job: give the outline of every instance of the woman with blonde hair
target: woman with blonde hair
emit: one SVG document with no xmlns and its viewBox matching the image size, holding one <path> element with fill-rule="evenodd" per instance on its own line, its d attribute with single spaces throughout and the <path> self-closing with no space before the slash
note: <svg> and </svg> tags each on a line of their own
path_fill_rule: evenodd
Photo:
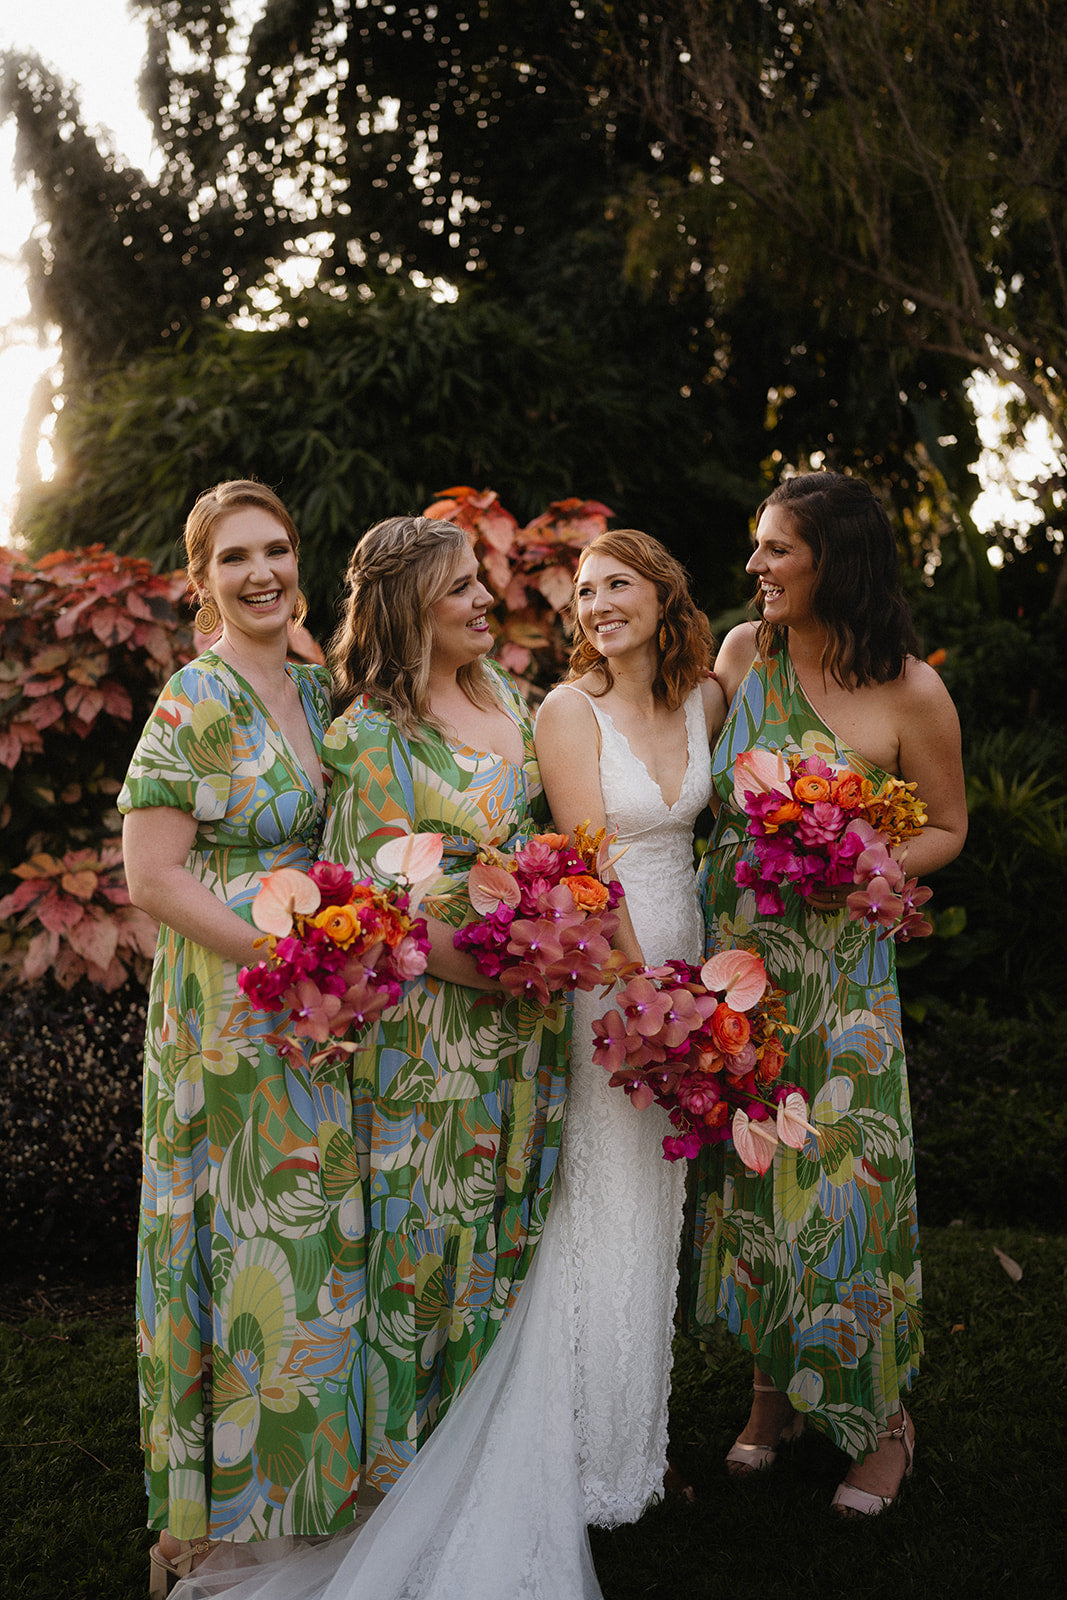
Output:
<svg viewBox="0 0 1067 1600">
<path fill-rule="evenodd" d="M 264 1038 L 281 1019 L 254 1013 L 237 984 L 238 971 L 262 957 L 249 909 L 261 874 L 286 865 L 305 869 L 313 861 L 325 809 L 321 743 L 331 713 L 327 672 L 287 661 L 288 626 L 305 608 L 298 586 L 297 531 L 280 499 L 264 484 L 236 479 L 201 494 L 184 529 L 190 581 L 199 598 L 198 629 L 217 641 L 170 679 L 142 735 L 118 802 L 125 815 L 124 854 L 131 898 L 162 923 L 151 982 L 145 1054 L 143 1177 L 137 1286 L 141 1420 L 151 1527 L 161 1532 L 152 1554 L 151 1593 L 159 1596 L 203 1557 L 212 1541 L 256 1541 L 284 1532 L 325 1534 L 348 1524 L 359 1470 L 343 1449 L 356 1351 L 350 1346 L 361 1245 L 348 1226 L 355 1163 L 343 1073 L 323 1074 L 312 1096 L 299 1069 L 280 1057 Z"/>
</svg>

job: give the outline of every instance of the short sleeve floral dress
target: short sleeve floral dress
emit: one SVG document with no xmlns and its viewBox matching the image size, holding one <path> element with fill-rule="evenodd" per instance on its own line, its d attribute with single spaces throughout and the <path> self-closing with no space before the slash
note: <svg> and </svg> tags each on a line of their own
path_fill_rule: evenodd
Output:
<svg viewBox="0 0 1067 1600">
<path fill-rule="evenodd" d="M 251 1011 L 237 984 L 236 965 L 162 926 L 151 981 L 145 1055 L 143 1180 L 137 1291 L 141 1412 L 150 1526 L 184 1538 L 251 1540 L 282 1534 L 322 1534 L 344 1527 L 352 1516 L 359 1471 L 348 1445 L 362 1402 L 352 1383 L 357 1364 L 364 1217 L 343 1067 L 309 1076 L 280 1058 L 263 1039 L 280 1019 Z M 322 827 L 323 799 L 253 690 L 210 650 L 173 677 L 162 693 L 134 754 L 118 808 L 173 807 L 195 815 L 199 826 L 187 866 L 246 921 L 260 874 L 283 866 L 308 867 Z M 324 670 L 289 663 L 317 750 L 329 718 L 329 684 Z"/>
<path fill-rule="evenodd" d="M 784 649 L 746 674 L 713 755 L 713 782 L 723 802 L 702 870 L 710 950 L 738 945 L 760 949 L 772 977 L 787 991 L 787 1017 L 797 1027 L 782 1078 L 799 1083 L 810 1096 L 809 1116 L 821 1135 L 798 1151 L 779 1145 L 771 1169 L 761 1179 L 721 1145 L 703 1150 L 697 1175 L 687 1303 L 689 1329 L 699 1336 L 721 1319 L 810 1420 L 854 1459 L 870 1451 L 917 1372 L 922 1343 L 913 1141 L 892 942 L 845 915 L 819 915 L 788 890 L 782 916 L 759 916 L 752 890 L 737 887 L 733 871 L 745 847 L 745 820 L 732 806 L 734 759 L 750 747 L 814 754 L 831 763 L 845 763 L 877 782 L 887 776 L 841 743 L 811 708 Z"/>
<path fill-rule="evenodd" d="M 569 1008 L 561 1001 L 542 1009 L 426 975 L 414 981 L 353 1059 L 354 1117 L 368 1212 L 365 1457 L 367 1485 L 390 1489 L 486 1353 L 529 1266 L 546 1213 L 558 1150 L 565 1094 Z M 499 699 L 524 732 L 524 764 L 450 742 L 430 727 L 407 739 L 389 718 L 359 699 L 335 721 L 325 739 L 325 760 L 333 775 L 322 857 L 373 875 L 376 851 L 391 837 L 419 831 L 445 835 L 444 879 L 423 909 L 456 927 L 471 917 L 465 877 L 481 845 L 506 849 L 540 829 L 533 811 L 542 791 L 527 709 L 506 672 L 489 662 Z"/>
</svg>

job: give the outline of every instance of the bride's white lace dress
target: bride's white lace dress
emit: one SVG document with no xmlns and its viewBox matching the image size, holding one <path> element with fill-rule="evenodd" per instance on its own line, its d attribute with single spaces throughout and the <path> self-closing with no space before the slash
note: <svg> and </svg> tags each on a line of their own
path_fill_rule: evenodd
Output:
<svg viewBox="0 0 1067 1600">
<path fill-rule="evenodd" d="M 607 1004 L 600 996 L 577 995 L 575 1007 L 572 1077 L 555 1191 L 536 1259 L 510 1316 L 481 1367 L 437 1431 L 361 1530 L 288 1552 L 253 1546 L 222 1548 L 172 1593 L 174 1600 L 204 1600 L 223 1591 L 235 1600 L 601 1600 L 585 1527 L 633 1521 L 662 1490 L 684 1170 L 661 1156 L 667 1116 L 656 1106 L 638 1112 L 592 1060 L 592 1020 Z M 692 863 L 693 824 L 710 793 L 710 760 L 699 688 L 685 702 L 690 759 L 680 793 L 672 808 L 609 717 L 589 696 L 601 731 L 600 777 L 608 819 L 627 851 L 616 867 L 643 954 L 651 965 L 673 956 L 697 961 L 704 942 Z"/>
</svg>

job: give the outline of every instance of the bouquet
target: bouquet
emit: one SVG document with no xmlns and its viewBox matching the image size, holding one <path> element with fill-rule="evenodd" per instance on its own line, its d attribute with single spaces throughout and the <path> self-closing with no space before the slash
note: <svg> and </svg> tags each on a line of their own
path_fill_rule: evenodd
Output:
<svg viewBox="0 0 1067 1600">
<path fill-rule="evenodd" d="M 901 940 L 931 934 L 932 926 L 919 910 L 933 891 L 907 878 L 900 860 L 890 853 L 922 831 L 927 809 L 914 793 L 915 785 L 890 777 L 879 786 L 846 766 L 831 766 L 817 756 L 789 755 L 757 748 L 741 753 L 734 762 L 734 805 L 749 819 L 747 832 L 753 843 L 757 863 L 741 860 L 735 868 L 735 882 L 754 889 L 759 913 L 778 916 L 784 908 L 778 888 L 785 883 L 806 899 L 825 888 L 848 884 L 856 886 L 846 903 L 851 918 L 882 926 L 880 937 Z"/>
<path fill-rule="evenodd" d="M 616 1007 L 594 1022 L 594 1060 L 611 1073 L 610 1085 L 624 1090 L 638 1109 L 656 1102 L 666 1109 L 678 1134 L 663 1137 L 665 1159 L 694 1158 L 704 1145 L 731 1140 L 743 1164 L 761 1175 L 768 1169 L 779 1141 L 799 1149 L 814 1130 L 805 1118 L 806 1094 L 798 1086 L 778 1081 L 786 1058 L 781 1035 L 797 1031 L 785 1018 L 782 992 L 769 984 L 762 958 L 745 949 L 722 950 L 699 968 L 678 959 L 637 973 L 614 998 Z"/>
<path fill-rule="evenodd" d="M 454 933 L 454 946 L 471 953 L 481 974 L 497 979 L 510 994 L 546 1006 L 551 994 L 575 989 L 590 990 L 613 981 L 626 959 L 609 945 L 619 922 L 613 911 L 623 896 L 622 885 L 603 876 L 614 862 L 607 858 L 607 837 L 604 828 L 591 835 L 583 825 L 572 836 L 546 832 L 532 837 L 507 857 L 494 850 L 483 851 L 468 875 L 468 893 L 477 918 Z"/>
<path fill-rule="evenodd" d="M 287 1012 L 295 1037 L 326 1046 L 307 1057 L 310 1066 L 351 1053 L 358 1047 L 355 1041 L 384 1010 L 398 1002 L 405 982 L 424 972 L 429 948 L 425 922 L 414 913 L 443 853 L 440 835 L 419 835 L 390 840 L 375 858 L 382 872 L 398 876 L 407 887 L 380 889 L 336 863 L 321 860 L 306 871 L 285 867 L 263 876 L 251 907 L 253 923 L 267 936 L 268 959 L 239 972 L 238 983 L 256 1009 Z M 266 1037 L 282 1056 L 302 1054 L 292 1037 L 275 1031 Z"/>
</svg>

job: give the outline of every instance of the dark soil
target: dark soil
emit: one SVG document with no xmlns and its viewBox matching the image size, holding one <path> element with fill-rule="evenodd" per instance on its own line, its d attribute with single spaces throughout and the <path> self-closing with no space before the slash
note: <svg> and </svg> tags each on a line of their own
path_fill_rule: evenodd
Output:
<svg viewBox="0 0 1067 1600">
<path fill-rule="evenodd" d="M 61 1281 L 47 1284 L 28 1276 L 0 1283 L 0 1322 L 21 1323 L 38 1316 L 52 1321 L 67 1322 L 88 1319 L 103 1321 L 126 1321 L 133 1327 L 134 1307 L 134 1283 L 131 1275 L 118 1282 L 94 1281 Z"/>
</svg>

